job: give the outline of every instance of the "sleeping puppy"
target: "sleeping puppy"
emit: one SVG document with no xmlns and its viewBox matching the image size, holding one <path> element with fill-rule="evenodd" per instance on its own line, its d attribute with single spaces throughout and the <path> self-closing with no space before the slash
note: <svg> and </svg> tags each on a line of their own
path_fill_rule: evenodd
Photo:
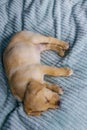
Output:
<svg viewBox="0 0 87 130">
<path fill-rule="evenodd" d="M 40 115 L 41 112 L 46 110 L 50 108 L 52 108 L 54 109 L 58 107 L 59 101 L 60 100 L 58 94 L 62 94 L 63 93 L 62 88 L 59 87 L 59 86 L 52 84 L 50 84 L 44 81 L 44 75 L 57 76 L 69 76 L 72 74 L 72 70 L 69 68 L 59 68 L 51 66 L 43 65 L 40 62 L 40 53 L 43 51 L 48 50 L 52 50 L 57 52 L 60 56 L 64 56 L 64 52 L 69 48 L 69 45 L 63 41 L 61 41 L 55 38 L 45 36 L 28 31 L 22 31 L 15 34 L 10 41 L 4 52 L 3 57 L 3 61 L 6 73 L 9 83 L 12 94 L 16 97 L 23 102 L 23 106 L 26 113 L 30 115 Z"/>
</svg>

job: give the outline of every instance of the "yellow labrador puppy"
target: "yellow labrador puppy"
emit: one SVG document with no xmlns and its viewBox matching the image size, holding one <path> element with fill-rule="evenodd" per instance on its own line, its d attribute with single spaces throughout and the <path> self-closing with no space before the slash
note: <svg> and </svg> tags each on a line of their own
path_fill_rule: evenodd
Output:
<svg viewBox="0 0 87 130">
<path fill-rule="evenodd" d="M 21 100 L 23 102 L 23 106 L 26 113 L 30 115 L 40 115 L 41 112 L 46 110 L 50 108 L 57 108 L 59 103 L 59 98 L 58 94 L 62 94 L 63 92 L 61 88 L 56 85 L 50 84 L 45 82 L 44 79 L 44 75 L 59 76 L 69 76 L 72 74 L 72 70 L 69 68 L 59 68 L 51 66 L 43 65 L 40 62 L 40 53 L 43 51 L 47 50 L 51 50 L 55 51 L 61 56 L 63 56 L 66 49 L 67 50 L 69 47 L 69 45 L 63 41 L 61 41 L 55 38 L 51 37 L 49 37 L 38 34 L 28 31 L 22 31 L 15 34 L 10 41 L 4 52 L 3 56 L 3 60 L 6 73 L 7 77 L 9 82 L 10 88 L 14 96 Z"/>
</svg>

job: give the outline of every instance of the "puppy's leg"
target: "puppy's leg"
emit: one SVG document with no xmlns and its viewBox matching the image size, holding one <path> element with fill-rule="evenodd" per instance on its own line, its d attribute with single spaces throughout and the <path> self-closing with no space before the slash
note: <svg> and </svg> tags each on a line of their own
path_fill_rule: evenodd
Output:
<svg viewBox="0 0 87 130">
<path fill-rule="evenodd" d="M 66 49 L 62 46 L 59 45 L 55 43 L 51 44 L 44 44 L 45 48 L 44 46 L 45 49 L 43 50 L 52 50 L 59 54 L 60 56 L 64 56 L 65 52 L 67 49 Z"/>
<path fill-rule="evenodd" d="M 42 51 L 47 50 L 52 50 L 57 52 L 60 56 L 64 56 L 65 49 L 66 51 L 69 47 L 69 44 L 56 38 L 44 36 L 39 34 L 35 34 L 34 36 L 33 34 L 31 41 L 32 39 L 32 43 L 37 45 L 38 43 L 41 47 L 42 45 Z"/>
<path fill-rule="evenodd" d="M 57 85 L 48 83 L 44 83 L 46 84 L 46 88 L 47 88 L 59 94 L 63 94 L 63 89 Z"/>
<path fill-rule="evenodd" d="M 50 66 L 42 65 L 41 64 L 40 69 L 43 75 L 47 75 L 56 76 L 70 76 L 73 72 L 70 68 L 66 67 L 67 68 L 59 68 Z"/>
<path fill-rule="evenodd" d="M 50 44 L 54 44 L 58 45 L 62 48 L 64 49 L 68 49 L 69 47 L 68 43 L 67 43 L 56 38 L 51 37 L 42 35 L 40 34 L 34 34 L 31 38 L 31 40 L 33 44 L 37 44 L 42 43 L 43 44 L 47 43 Z"/>
</svg>

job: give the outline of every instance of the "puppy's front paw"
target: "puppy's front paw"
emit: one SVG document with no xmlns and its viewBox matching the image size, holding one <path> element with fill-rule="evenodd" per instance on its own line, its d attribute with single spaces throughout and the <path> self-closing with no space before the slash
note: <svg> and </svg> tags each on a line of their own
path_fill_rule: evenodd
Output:
<svg viewBox="0 0 87 130">
<path fill-rule="evenodd" d="M 63 88 L 57 85 L 54 85 L 54 91 L 60 95 L 62 95 L 64 92 L 64 90 L 62 89 Z"/>
<path fill-rule="evenodd" d="M 71 76 L 73 74 L 73 70 L 67 67 L 66 69 L 65 67 L 66 72 L 66 76 Z"/>
<path fill-rule="evenodd" d="M 58 87 L 58 94 L 63 95 L 64 91 L 62 88 L 63 87 Z"/>
</svg>

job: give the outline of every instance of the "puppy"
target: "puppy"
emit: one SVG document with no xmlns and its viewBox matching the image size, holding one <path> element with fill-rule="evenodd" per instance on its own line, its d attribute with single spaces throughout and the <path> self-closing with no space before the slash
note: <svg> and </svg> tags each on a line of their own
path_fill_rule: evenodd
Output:
<svg viewBox="0 0 87 130">
<path fill-rule="evenodd" d="M 59 86 L 47 83 L 44 80 L 44 75 L 57 76 L 69 76 L 72 74 L 72 70 L 69 68 L 59 68 L 51 66 L 43 65 L 40 62 L 40 53 L 43 51 L 48 50 L 52 50 L 57 52 L 60 56 L 64 56 L 64 53 L 69 47 L 68 43 L 66 43 L 55 38 L 45 36 L 28 31 L 22 31 L 15 34 L 10 41 L 4 52 L 3 57 L 3 61 L 6 73 L 9 83 L 12 94 L 16 97 L 23 102 L 23 106 L 26 113 L 30 115 L 40 115 L 41 112 L 46 110 L 50 108 L 52 108 L 54 109 L 58 107 L 59 101 L 60 100 L 58 94 L 62 94 L 63 93 L 62 88 L 59 87 Z"/>
</svg>

